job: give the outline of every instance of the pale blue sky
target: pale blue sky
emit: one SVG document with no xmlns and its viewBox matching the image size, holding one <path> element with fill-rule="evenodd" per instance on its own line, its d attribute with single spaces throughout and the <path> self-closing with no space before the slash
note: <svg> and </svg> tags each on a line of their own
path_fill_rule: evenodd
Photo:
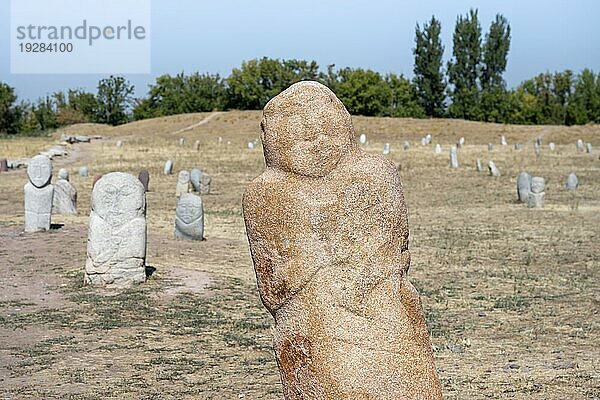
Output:
<svg viewBox="0 0 600 400">
<path fill-rule="evenodd" d="M 503 14 L 509 21 L 513 33 L 505 79 L 511 88 L 541 72 L 571 69 L 577 72 L 586 67 L 600 73 L 600 0 L 550 0 L 540 1 L 492 0 L 478 1 L 456 0 L 426 0 L 410 1 L 376 0 L 365 1 L 349 0 L 320 1 L 232 0 L 207 1 L 199 0 L 152 0 L 152 75 L 126 75 L 136 87 L 138 96 L 144 95 L 156 76 L 166 73 L 191 72 L 195 71 L 217 73 L 225 76 L 243 60 L 261 57 L 315 59 L 323 69 L 329 65 L 369 68 L 383 73 L 392 72 L 412 77 L 415 24 L 427 21 L 433 14 L 441 21 L 445 60 L 450 59 L 452 50 L 452 34 L 457 15 L 467 13 L 470 8 L 477 8 L 484 33 L 497 12 Z M 93 91 L 101 75 L 19 75 L 10 73 L 9 46 L 9 0 L 0 0 L 0 80 L 14 86 L 21 98 L 34 99 L 57 90 L 78 87 Z"/>
</svg>

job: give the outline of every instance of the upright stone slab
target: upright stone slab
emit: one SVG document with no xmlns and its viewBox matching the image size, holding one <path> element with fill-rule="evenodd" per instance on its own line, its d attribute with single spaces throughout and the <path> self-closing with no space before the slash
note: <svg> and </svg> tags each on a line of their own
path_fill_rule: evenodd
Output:
<svg viewBox="0 0 600 400">
<path fill-rule="evenodd" d="M 488 152 L 492 152 L 493 150 L 493 145 L 492 143 L 488 143 Z"/>
<path fill-rule="evenodd" d="M 275 319 L 274 346 L 286 399 L 441 399 L 441 390 L 434 364 L 430 340 L 418 294 L 408 279 L 409 263 L 407 211 L 399 175 L 394 164 L 383 157 L 363 152 L 356 141 L 350 115 L 329 88 L 315 82 L 299 82 L 284 91 L 266 104 L 262 117 L 263 145 L 267 169 L 249 185 L 244 195 L 243 206 L 246 228 L 262 301 Z"/>
<path fill-rule="evenodd" d="M 8 172 L 8 163 L 7 159 L 3 158 L 1 159 L 0 160 L 0 172 Z"/>
<path fill-rule="evenodd" d="M 584 149 L 584 145 L 582 139 L 578 139 L 577 143 L 576 144 L 577 150 L 582 152 Z"/>
<path fill-rule="evenodd" d="M 168 175 L 172 174 L 173 166 L 173 161 L 171 160 L 167 160 L 165 163 L 164 167 L 163 172 L 164 175 Z"/>
<path fill-rule="evenodd" d="M 248 149 L 253 150 L 255 146 L 254 144 L 255 143 L 251 141 L 247 143 L 247 145 Z"/>
<path fill-rule="evenodd" d="M 550 144 L 549 142 L 549 150 L 553 152 L 554 150 L 555 152 L 555 143 L 551 142 Z"/>
<path fill-rule="evenodd" d="M 570 173 L 568 177 L 566 182 L 565 187 L 568 190 L 574 190 L 578 188 L 578 178 L 575 173 Z"/>
<path fill-rule="evenodd" d="M 425 137 L 424 136 L 421 140 L 421 142 L 422 146 L 426 146 L 428 144 L 427 142 L 427 138 Z"/>
<path fill-rule="evenodd" d="M 476 159 L 476 168 L 478 172 L 482 172 L 483 170 L 482 164 L 480 159 Z"/>
<path fill-rule="evenodd" d="M 202 174 L 202 172 L 197 168 L 193 168 L 190 172 L 190 182 L 192 186 L 192 190 L 196 192 L 200 192 L 200 181 Z"/>
<path fill-rule="evenodd" d="M 24 203 L 25 225 L 25 232 L 31 232 L 46 231 L 50 229 L 51 225 L 51 216 L 54 190 L 54 186 L 50 184 L 52 176 L 52 162 L 48 157 L 41 155 L 37 155 L 28 162 L 27 173 L 29 181 L 24 187 Z"/>
<path fill-rule="evenodd" d="M 590 143 L 586 143 L 586 150 L 588 154 L 591 154 L 592 152 L 592 144 Z"/>
<path fill-rule="evenodd" d="M 52 211 L 55 214 L 63 214 L 72 215 L 77 214 L 77 190 L 67 179 L 58 179 L 54 185 L 54 189 Z"/>
<path fill-rule="evenodd" d="M 385 155 L 389 155 L 390 151 L 390 145 L 389 143 L 385 143 L 384 146 L 382 154 Z"/>
<path fill-rule="evenodd" d="M 183 194 L 189 192 L 190 188 L 190 174 L 188 171 L 182 170 L 184 171 L 180 171 L 178 175 L 178 179 L 176 187 L 176 196 L 179 197 Z"/>
<path fill-rule="evenodd" d="M 491 176 L 497 177 L 501 176 L 501 174 L 500 172 L 493 161 L 491 159 L 488 163 L 488 169 Z"/>
<path fill-rule="evenodd" d="M 138 176 L 139 181 L 142 183 L 145 192 L 148 192 L 149 184 L 149 178 L 150 180 L 149 172 L 146 170 L 141 170 Z"/>
<path fill-rule="evenodd" d="M 123 146 L 123 142 L 122 140 L 118 140 L 116 143 L 116 146 L 119 148 Z"/>
<path fill-rule="evenodd" d="M 200 147 L 200 141 L 198 140 L 196 140 L 194 145 L 194 149 L 197 151 L 199 151 Z"/>
<path fill-rule="evenodd" d="M 182 136 L 179 140 L 179 145 L 182 146 L 184 145 L 185 141 L 185 140 Z"/>
<path fill-rule="evenodd" d="M 519 151 L 521 146 L 519 143 L 515 143 L 514 148 L 514 150 Z"/>
<path fill-rule="evenodd" d="M 536 142 L 534 144 L 534 152 L 537 158 L 538 157 L 539 157 L 541 153 L 541 145 Z"/>
<path fill-rule="evenodd" d="M 507 145 L 507 141 L 505 136 L 503 135 L 502 134 L 501 140 L 501 144 L 502 146 L 506 146 Z"/>
<path fill-rule="evenodd" d="M 203 204 L 200 196 L 190 193 L 183 193 L 179 199 L 176 210 L 175 229 L 175 236 L 182 239 L 189 240 L 204 240 L 204 227 Z"/>
<path fill-rule="evenodd" d="M 404 151 L 408 151 L 410 147 L 410 146 L 409 142 L 405 141 L 403 145 L 403 149 Z"/>
<path fill-rule="evenodd" d="M 88 167 L 84 166 L 83 166 L 79 169 L 78 173 L 80 177 L 87 177 L 89 176 L 89 172 Z"/>
<path fill-rule="evenodd" d="M 461 137 L 458 142 L 458 146 L 461 147 L 463 147 L 465 143 L 465 138 L 463 137 Z"/>
<path fill-rule="evenodd" d="M 63 179 L 69 181 L 69 174 L 68 170 L 64 168 L 60 168 L 58 174 L 59 179 Z"/>
<path fill-rule="evenodd" d="M 206 195 L 210 193 L 210 187 L 212 179 L 209 174 L 203 173 L 202 172 L 200 179 L 200 183 L 198 192 L 202 195 Z"/>
<path fill-rule="evenodd" d="M 143 186 L 137 178 L 129 174 L 118 172 L 114 172 L 105 175 L 97 182 L 92 191 L 90 221 L 88 239 L 87 258 L 85 268 L 85 282 L 89 284 L 108 284 L 127 285 L 144 282 L 146 278 L 145 269 L 146 245 L 147 234 L 146 227 L 146 200 Z"/>
<path fill-rule="evenodd" d="M 529 195 L 528 202 L 528 208 L 541 208 L 544 206 L 545 194 L 544 189 L 545 191 L 545 181 L 543 177 L 531 177 L 531 191 Z"/>
<path fill-rule="evenodd" d="M 367 141 L 367 137 L 365 133 L 362 133 L 360 136 L 359 140 L 360 144 L 365 145 Z"/>
<path fill-rule="evenodd" d="M 442 153 L 442 149 L 440 144 L 436 144 L 435 149 L 435 154 L 437 155 Z"/>
<path fill-rule="evenodd" d="M 531 177 L 528 173 L 523 171 L 518 175 L 517 180 L 517 196 L 519 201 L 523 203 L 528 203 L 529 195 L 531 191 Z"/>
<path fill-rule="evenodd" d="M 451 150 L 450 151 L 450 164 L 451 168 L 455 169 L 458 168 L 458 163 L 457 150 L 455 146 L 452 146 Z"/>
</svg>

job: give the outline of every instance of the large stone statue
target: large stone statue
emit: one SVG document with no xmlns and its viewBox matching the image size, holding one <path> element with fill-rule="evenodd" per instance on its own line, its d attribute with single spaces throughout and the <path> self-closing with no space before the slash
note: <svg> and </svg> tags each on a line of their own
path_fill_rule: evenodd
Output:
<svg viewBox="0 0 600 400">
<path fill-rule="evenodd" d="M 129 174 L 118 172 L 114 172 L 103 176 L 95 185 L 92 192 L 87 257 L 85 269 L 85 282 L 91 284 L 111 284 L 125 285 L 144 282 L 146 277 L 145 270 L 146 244 L 146 207 L 145 190 L 140 180 Z"/>
<path fill-rule="evenodd" d="M 43 155 L 37 155 L 30 160 L 28 165 L 27 172 L 29 181 L 24 187 L 25 232 L 33 232 L 50 230 L 51 225 L 51 216 L 53 201 L 54 187 L 50 184 L 52 176 L 52 163 L 50 159 Z"/>
<path fill-rule="evenodd" d="M 274 345 L 286 399 L 440 399 L 441 391 L 433 360 L 433 353 L 418 294 L 406 276 L 410 265 L 407 212 L 400 179 L 394 164 L 381 156 L 368 154 L 358 147 L 349 114 L 341 102 L 327 87 L 315 82 L 301 82 L 291 86 L 266 105 L 261 123 L 263 145 L 267 169 L 249 185 L 243 199 L 244 216 L 261 299 L 275 319 Z"/>
</svg>

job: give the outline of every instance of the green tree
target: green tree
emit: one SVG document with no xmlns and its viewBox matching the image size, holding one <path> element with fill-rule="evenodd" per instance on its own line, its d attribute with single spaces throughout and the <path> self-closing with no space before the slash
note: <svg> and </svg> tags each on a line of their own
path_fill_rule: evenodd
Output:
<svg viewBox="0 0 600 400">
<path fill-rule="evenodd" d="M 336 94 L 346 107 L 351 114 L 368 116 L 383 115 L 389 108 L 392 103 L 392 90 L 379 73 L 370 70 L 346 68 L 338 71 L 339 80 L 336 86 Z"/>
<path fill-rule="evenodd" d="M 445 106 L 444 102 L 445 98 L 446 84 L 442 69 L 442 59 L 444 48 L 440 40 L 441 24 L 433 15 L 429 23 L 425 23 L 422 29 L 417 23 L 415 31 L 415 46 L 413 53 L 415 57 L 414 66 L 414 82 L 416 86 L 417 94 L 419 101 L 427 116 L 439 117 L 443 115 L 445 111 Z"/>
<path fill-rule="evenodd" d="M 506 71 L 507 58 L 510 47 L 510 26 L 507 20 L 504 16 L 497 14 L 495 20 L 491 23 L 489 31 L 486 35 L 482 53 L 481 86 L 483 90 L 497 90 L 505 88 L 505 83 L 502 75 Z"/>
<path fill-rule="evenodd" d="M 395 117 L 405 117 L 422 118 L 426 116 L 426 112 L 418 100 L 417 87 L 402 75 L 398 76 L 394 74 L 388 74 L 385 78 L 385 82 L 391 90 L 391 103 L 387 111 L 385 109 L 383 115 Z"/>
<path fill-rule="evenodd" d="M 576 80 L 572 97 L 567 110 L 567 124 L 584 124 L 590 122 L 600 123 L 600 74 L 596 75 L 591 69 L 584 69 L 579 75 Z"/>
<path fill-rule="evenodd" d="M 471 9 L 467 16 L 458 16 L 453 36 L 453 59 L 448 62 L 448 73 L 449 83 L 453 86 L 449 92 L 452 102 L 448 109 L 451 116 L 456 118 L 473 119 L 478 115 L 477 107 L 479 106 L 479 93 L 478 80 L 480 75 L 481 49 L 481 29 L 476 10 Z"/>
<path fill-rule="evenodd" d="M 39 98 L 37 104 L 33 105 L 33 110 L 37 123 L 39 130 L 44 131 L 51 129 L 56 129 L 59 125 L 57 119 L 57 112 L 56 103 L 51 96 L 47 96 L 44 98 Z"/>
<path fill-rule="evenodd" d="M 124 79 L 123 77 L 110 75 L 110 77 L 99 81 L 97 94 L 98 106 L 96 116 L 97 122 L 113 125 L 117 125 L 125 123 L 129 120 L 129 111 L 133 101 L 132 97 L 134 90 L 134 86 Z"/>
<path fill-rule="evenodd" d="M 6 133 L 13 134 L 18 131 L 20 119 L 20 108 L 16 104 L 17 97 L 14 92 L 14 88 L 0 81 L 0 133 Z"/>
</svg>

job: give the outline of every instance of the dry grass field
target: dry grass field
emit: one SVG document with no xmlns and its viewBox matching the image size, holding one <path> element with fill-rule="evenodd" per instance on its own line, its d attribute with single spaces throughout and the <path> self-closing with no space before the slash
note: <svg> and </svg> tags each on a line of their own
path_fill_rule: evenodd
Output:
<svg viewBox="0 0 600 400">
<path fill-rule="evenodd" d="M 27 180 L 24 169 L 0 174 L 0 399 L 275 399 L 283 397 L 269 338 L 272 319 L 259 300 L 242 218 L 241 197 L 247 183 L 264 169 L 261 147 L 249 151 L 246 143 L 259 137 L 260 111 L 184 115 L 137 122 L 114 128 L 93 124 L 74 126 L 55 133 L 52 138 L 0 139 L 0 157 L 16 158 L 31 156 L 57 142 L 60 133 L 102 135 L 104 139 L 71 146 L 70 156 L 55 159 L 55 177 L 59 167 L 68 167 L 79 198 L 79 216 L 53 216 L 54 229 L 47 233 L 23 234 L 23 186 Z M 600 126 L 512 126 L 451 120 L 423 120 L 355 117 L 356 132 L 368 134 L 367 152 L 380 153 L 385 142 L 391 143 L 390 157 L 399 167 L 409 210 L 411 262 L 410 278 L 420 292 L 435 351 L 436 362 L 446 399 L 600 399 Z M 92 176 L 117 170 L 137 174 L 142 169 L 149 169 L 147 264 L 156 269 L 144 285 L 121 291 L 82 286 Z M 175 185 L 178 171 L 197 167 L 213 176 L 211 194 L 204 197 L 206 238 L 204 242 L 185 242 L 174 240 Z M 516 177 L 521 170 L 546 178 L 546 208 L 530 209 L 516 201 Z M 495 161 L 503 176 L 495 178 L 475 169 L 475 158 Z M 459 150 L 459 169 L 449 169 L 449 147 L 464 135 L 467 144 Z M 569 194 L 563 187 L 568 173 L 577 172 L 580 189 Z M 595 155 L 576 151 L 575 141 L 580 138 L 593 144 Z M 538 135 L 544 136 L 541 156 L 536 158 L 532 144 Z M 174 175 L 162 176 L 163 165 L 170 157 L 174 162 Z M 90 168 L 90 178 L 79 177 L 76 170 L 84 164 Z M 422 147 L 419 140 L 430 132 L 434 143 Z M 435 156 L 434 144 L 441 143 L 444 153 Z M 509 146 L 500 146 L 500 135 L 506 135 Z M 402 142 L 410 141 L 410 151 L 402 151 Z M 550 141 L 558 145 L 553 153 L 547 148 Z M 193 149 L 195 140 L 200 140 L 200 152 Z M 487 142 L 495 143 L 492 153 L 487 151 Z M 520 152 L 513 149 L 514 142 L 522 143 Z M 117 139 L 125 141 L 119 149 L 115 144 Z"/>
</svg>

